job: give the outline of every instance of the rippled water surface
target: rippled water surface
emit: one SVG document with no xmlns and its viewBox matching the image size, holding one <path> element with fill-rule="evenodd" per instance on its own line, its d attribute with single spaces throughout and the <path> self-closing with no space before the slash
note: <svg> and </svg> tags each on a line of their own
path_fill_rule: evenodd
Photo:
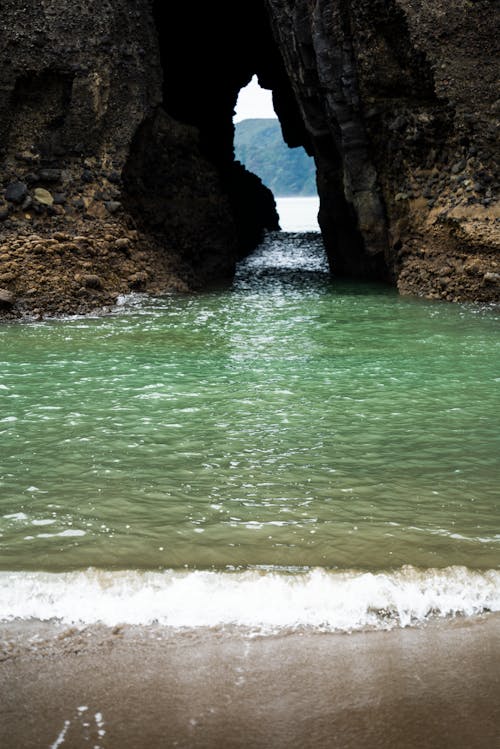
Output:
<svg viewBox="0 0 500 749">
<path fill-rule="evenodd" d="M 479 571 L 498 567 L 500 534 L 498 522 L 499 455 L 498 394 L 500 383 L 498 310 L 471 305 L 453 305 L 401 298 L 388 288 L 331 281 L 318 239 L 313 235 L 275 234 L 241 266 L 233 288 L 200 294 L 129 299 L 111 316 L 0 327 L 0 567 L 5 570 L 62 571 L 90 567 L 117 569 L 271 567 L 382 570 L 409 565 L 431 569 L 461 564 Z"/>
</svg>

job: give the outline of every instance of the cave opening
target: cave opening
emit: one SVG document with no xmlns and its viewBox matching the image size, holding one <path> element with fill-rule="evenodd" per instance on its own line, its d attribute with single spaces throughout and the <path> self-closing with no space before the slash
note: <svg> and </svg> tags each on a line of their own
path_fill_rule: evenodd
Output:
<svg viewBox="0 0 500 749">
<path fill-rule="evenodd" d="M 240 162 L 247 170 L 257 175 L 268 189 L 273 193 L 282 231 L 319 231 L 317 216 L 319 205 L 316 183 L 316 170 L 313 158 L 306 153 L 302 146 L 290 148 L 283 139 L 281 124 L 274 110 L 272 92 L 259 86 L 258 76 L 254 75 L 249 84 L 239 91 L 233 119 L 234 129 L 234 153 L 236 161 Z"/>
<path fill-rule="evenodd" d="M 302 147 L 309 156 L 313 156 L 318 173 L 317 185 L 321 200 L 319 220 L 331 267 L 337 273 L 358 271 L 363 251 L 355 217 L 345 198 L 342 171 L 342 159 L 331 132 L 326 131 L 321 119 L 322 100 L 317 93 L 306 102 L 306 111 L 273 30 L 265 0 L 243 0 L 239 3 L 197 4 L 195 10 L 186 4 L 168 4 L 155 0 L 153 10 L 157 34 L 162 80 L 162 102 L 156 104 L 148 120 L 142 124 L 134 140 L 124 177 L 132 209 L 143 225 L 175 238 L 174 250 L 192 267 L 197 268 L 201 280 L 219 280 L 232 275 L 237 262 L 259 244 L 267 230 L 279 230 L 279 218 L 272 193 L 251 170 L 246 169 L 235 157 L 233 116 L 239 93 L 256 76 L 263 89 L 270 90 L 283 139 L 289 148 Z M 195 211 L 197 216 L 196 227 L 191 218 Z"/>
<path fill-rule="evenodd" d="M 270 23 L 265 0 L 243 0 L 237 5 L 224 1 L 215 6 L 197 5 L 195 15 L 189 7 L 167 7 L 158 0 L 155 4 L 155 16 L 159 37 L 163 79 L 163 107 L 175 119 L 198 128 L 202 153 L 214 164 L 227 192 L 235 219 L 240 251 L 244 254 L 257 245 L 264 229 L 278 229 L 278 219 L 274 209 L 272 195 L 262 188 L 252 169 L 245 170 L 235 159 L 233 116 L 239 94 L 255 77 L 263 89 L 272 91 L 272 105 L 288 146 L 309 146 L 307 134 Z M 179 29 L 187 29 L 186 38 L 179 34 Z"/>
<path fill-rule="evenodd" d="M 189 266 L 195 268 L 201 283 L 232 276 L 237 262 L 259 244 L 267 230 L 279 230 L 279 220 L 272 192 L 263 185 L 259 177 L 235 160 L 233 115 L 239 93 L 256 74 L 262 87 L 273 91 L 273 102 L 287 145 L 307 145 L 307 134 L 271 28 L 264 0 L 244 0 L 236 6 L 226 1 L 215 5 L 198 4 L 194 13 L 190 6 L 164 3 L 156 0 L 153 5 L 162 77 L 162 100 L 151 107 L 151 115 L 140 127 L 133 141 L 124 177 L 129 202 L 128 207 L 142 226 L 169 237 L 174 249 Z"/>
</svg>

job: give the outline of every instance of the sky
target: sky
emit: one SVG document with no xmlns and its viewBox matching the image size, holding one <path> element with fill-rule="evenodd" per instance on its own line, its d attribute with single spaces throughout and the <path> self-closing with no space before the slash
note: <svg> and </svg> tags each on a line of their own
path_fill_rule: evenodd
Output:
<svg viewBox="0 0 500 749">
<path fill-rule="evenodd" d="M 240 91 L 235 110 L 235 115 L 233 119 L 235 123 L 245 119 L 254 118 L 277 118 L 273 108 L 271 91 L 263 89 L 259 86 L 256 75 L 254 76 L 248 85 Z"/>
</svg>

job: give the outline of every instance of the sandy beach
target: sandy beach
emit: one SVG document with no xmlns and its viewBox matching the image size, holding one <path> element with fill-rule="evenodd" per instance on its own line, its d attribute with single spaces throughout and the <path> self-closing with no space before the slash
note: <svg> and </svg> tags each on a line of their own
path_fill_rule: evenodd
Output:
<svg viewBox="0 0 500 749">
<path fill-rule="evenodd" d="M 299 633 L 253 637 L 237 631 L 196 630 L 180 632 L 157 627 L 89 628 L 82 630 L 46 624 L 4 624 L 0 630 L 2 644 L 0 670 L 0 745 L 3 749 L 60 748 L 139 749 L 145 747 L 280 747 L 405 748 L 416 747 L 484 749 L 495 746 L 500 734 L 500 616 L 490 615 L 481 618 L 429 623 L 425 627 L 350 634 Z"/>
</svg>

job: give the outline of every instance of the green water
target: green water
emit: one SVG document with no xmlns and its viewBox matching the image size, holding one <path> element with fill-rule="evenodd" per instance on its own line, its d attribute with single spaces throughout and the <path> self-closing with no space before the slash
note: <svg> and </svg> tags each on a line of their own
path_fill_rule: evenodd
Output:
<svg viewBox="0 0 500 749">
<path fill-rule="evenodd" d="M 499 564 L 498 489 L 500 359 L 499 310 L 475 305 L 451 305 L 398 297 L 393 290 L 369 285 L 338 283 L 329 278 L 317 239 L 279 235 L 242 266 L 233 288 L 195 295 L 173 295 L 127 303 L 115 314 L 101 318 L 4 325 L 0 330 L 0 568 L 57 570 L 97 567 L 113 568 L 216 567 L 266 565 L 383 569 L 408 564 L 424 567 L 463 565 L 478 569 L 495 568 Z"/>
</svg>

